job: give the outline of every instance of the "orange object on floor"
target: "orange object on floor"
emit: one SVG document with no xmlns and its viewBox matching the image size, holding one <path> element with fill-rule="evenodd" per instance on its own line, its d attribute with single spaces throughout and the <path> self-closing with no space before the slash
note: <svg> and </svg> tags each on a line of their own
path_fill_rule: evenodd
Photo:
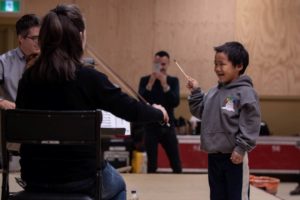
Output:
<svg viewBox="0 0 300 200">
<path fill-rule="evenodd" d="M 280 181 L 279 179 L 271 177 L 265 176 L 258 176 L 250 175 L 249 180 L 250 180 L 250 184 L 258 188 L 265 190 L 269 193 L 275 195 L 277 192 Z"/>
</svg>

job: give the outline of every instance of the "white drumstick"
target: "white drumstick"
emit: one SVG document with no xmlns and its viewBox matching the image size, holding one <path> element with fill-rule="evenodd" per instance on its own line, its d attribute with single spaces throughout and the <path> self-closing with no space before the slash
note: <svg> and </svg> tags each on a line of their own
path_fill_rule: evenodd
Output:
<svg viewBox="0 0 300 200">
<path fill-rule="evenodd" d="M 174 61 L 176 65 L 180 70 L 186 78 L 188 81 L 189 79 L 189 77 L 183 70 L 176 60 L 174 58 Z"/>
</svg>

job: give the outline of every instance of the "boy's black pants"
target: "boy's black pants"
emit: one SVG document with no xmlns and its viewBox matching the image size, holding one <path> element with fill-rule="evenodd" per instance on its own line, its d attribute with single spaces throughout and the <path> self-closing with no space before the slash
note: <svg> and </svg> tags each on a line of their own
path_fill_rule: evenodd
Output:
<svg viewBox="0 0 300 200">
<path fill-rule="evenodd" d="M 244 162 L 240 164 L 233 164 L 230 159 L 231 154 L 215 153 L 211 153 L 213 154 L 208 154 L 208 174 L 210 190 L 210 200 L 249 200 L 249 175 L 248 160 L 247 155 L 245 155 Z"/>
</svg>

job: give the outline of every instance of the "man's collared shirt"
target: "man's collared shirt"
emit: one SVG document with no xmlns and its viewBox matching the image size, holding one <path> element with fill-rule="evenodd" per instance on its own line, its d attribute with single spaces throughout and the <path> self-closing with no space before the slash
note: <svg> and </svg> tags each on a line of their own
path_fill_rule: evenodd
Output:
<svg viewBox="0 0 300 200">
<path fill-rule="evenodd" d="M 16 98 L 19 80 L 20 80 L 25 70 L 26 62 L 25 57 L 20 48 L 16 48 L 4 54 L 0 55 L 0 83 L 1 91 L 0 98 L 15 102 Z"/>
</svg>

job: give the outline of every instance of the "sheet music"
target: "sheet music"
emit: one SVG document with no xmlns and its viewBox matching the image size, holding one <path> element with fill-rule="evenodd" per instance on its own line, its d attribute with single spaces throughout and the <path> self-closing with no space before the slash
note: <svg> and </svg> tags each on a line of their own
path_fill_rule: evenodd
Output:
<svg viewBox="0 0 300 200">
<path fill-rule="evenodd" d="M 125 128 L 125 135 L 130 135 L 130 122 L 127 121 L 123 119 L 117 117 L 111 113 L 106 111 L 102 110 L 102 118 L 101 128 Z"/>
</svg>

